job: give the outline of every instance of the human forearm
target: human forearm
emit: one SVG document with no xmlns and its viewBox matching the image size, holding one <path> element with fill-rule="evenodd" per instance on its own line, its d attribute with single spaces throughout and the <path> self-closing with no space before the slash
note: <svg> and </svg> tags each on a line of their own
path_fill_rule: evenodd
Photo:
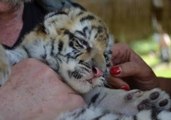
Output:
<svg viewBox="0 0 171 120">
<path fill-rule="evenodd" d="M 167 78 L 159 77 L 157 78 L 158 82 L 158 86 L 162 89 L 166 91 L 171 95 L 171 78 Z"/>
<path fill-rule="evenodd" d="M 56 117 L 59 113 L 66 111 L 71 110 L 80 106 L 84 104 L 83 99 L 73 91 L 66 85 L 61 81 L 59 76 L 54 72 L 49 67 L 38 61 L 33 59 L 27 59 L 29 60 L 25 60 L 18 64 L 13 67 L 12 72 L 10 79 L 5 85 L 0 88 L 0 110 L 1 108 L 0 117 L 4 120 L 20 120 L 18 119 L 27 120 L 31 120 L 29 119 L 35 120 L 39 119 L 43 120 L 52 119 Z"/>
</svg>

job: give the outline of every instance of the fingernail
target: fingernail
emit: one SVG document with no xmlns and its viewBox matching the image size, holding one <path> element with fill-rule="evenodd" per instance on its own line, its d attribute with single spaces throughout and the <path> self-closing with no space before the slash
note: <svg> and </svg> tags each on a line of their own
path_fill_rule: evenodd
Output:
<svg viewBox="0 0 171 120">
<path fill-rule="evenodd" d="M 126 91 L 129 91 L 130 89 L 130 87 L 128 85 L 124 85 L 119 88 L 122 89 Z"/>
<path fill-rule="evenodd" d="M 113 75 L 117 75 L 121 73 L 121 68 L 117 66 L 115 66 L 110 69 L 110 74 Z"/>
</svg>

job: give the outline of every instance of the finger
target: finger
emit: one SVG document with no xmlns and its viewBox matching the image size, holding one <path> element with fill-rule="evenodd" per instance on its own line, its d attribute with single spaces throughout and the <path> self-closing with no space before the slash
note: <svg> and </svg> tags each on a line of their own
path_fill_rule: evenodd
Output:
<svg viewBox="0 0 171 120">
<path fill-rule="evenodd" d="M 132 49 L 129 48 L 128 45 L 122 43 L 118 43 L 113 45 L 115 46 L 112 48 L 112 63 L 115 65 L 129 61 L 130 57 L 131 54 L 132 56 L 133 51 L 132 53 Z"/>
<path fill-rule="evenodd" d="M 130 90 L 130 87 L 126 82 L 119 78 L 115 78 L 111 76 L 110 76 L 108 80 L 108 82 L 109 86 L 113 88 L 118 89 Z"/>
<path fill-rule="evenodd" d="M 141 69 L 138 64 L 130 62 L 128 62 L 115 66 L 111 67 L 110 72 L 110 74 L 114 77 L 128 77 L 138 75 L 142 74 L 141 73 Z"/>
</svg>

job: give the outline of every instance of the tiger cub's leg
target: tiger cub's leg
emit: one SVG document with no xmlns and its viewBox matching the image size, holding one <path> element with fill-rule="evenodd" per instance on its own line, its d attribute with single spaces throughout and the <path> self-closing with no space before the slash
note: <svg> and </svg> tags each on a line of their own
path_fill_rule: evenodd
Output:
<svg viewBox="0 0 171 120">
<path fill-rule="evenodd" d="M 28 54 L 30 53 L 27 53 L 26 49 L 23 48 L 25 47 L 17 47 L 17 48 L 10 50 L 6 49 L 8 50 L 5 50 L 9 63 L 11 66 L 15 64 L 20 62 L 22 60 L 29 57 Z"/>
<path fill-rule="evenodd" d="M 85 106 L 85 107 L 78 109 L 75 110 L 71 112 L 69 112 L 62 114 L 54 120 L 170 120 L 171 118 L 171 112 L 165 110 L 157 112 L 152 110 L 145 110 L 141 111 L 137 114 L 132 116 L 122 115 L 108 111 L 109 112 L 106 112 L 101 109 L 97 107 L 91 106 Z"/>
<path fill-rule="evenodd" d="M 28 55 L 24 48 L 20 47 L 17 48 L 12 50 L 4 49 L 0 44 L 0 85 L 6 84 L 4 83 L 7 81 L 11 71 L 11 66 L 17 63 L 26 58 L 28 58 Z"/>
<path fill-rule="evenodd" d="M 54 120 L 133 120 L 131 119 L 121 119 L 121 117 L 117 114 L 115 114 L 111 112 L 107 112 L 102 110 L 101 108 L 95 107 L 91 105 L 89 106 L 85 106 L 83 107 L 70 112 L 67 112 L 62 114 Z"/>
<path fill-rule="evenodd" d="M 5 51 L 5 50 L 0 44 L 0 85 L 3 85 L 8 79 L 8 77 L 11 71 L 10 69 L 10 65 L 6 54 Z"/>
<path fill-rule="evenodd" d="M 119 90 L 112 90 L 107 88 L 97 87 L 88 93 L 84 96 L 86 101 L 88 104 L 92 104 L 95 106 L 97 106 L 107 110 L 107 111 L 111 111 L 122 114 L 127 115 L 134 115 L 143 110 L 155 108 L 157 110 L 166 110 L 171 108 L 171 101 L 169 95 L 163 91 L 159 89 L 158 88 L 147 91 L 133 90 L 129 91 Z"/>
</svg>

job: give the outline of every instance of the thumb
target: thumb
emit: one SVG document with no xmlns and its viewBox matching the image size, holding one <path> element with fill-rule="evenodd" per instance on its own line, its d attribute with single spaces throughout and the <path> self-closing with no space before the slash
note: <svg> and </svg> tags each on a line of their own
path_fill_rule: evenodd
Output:
<svg viewBox="0 0 171 120">
<path fill-rule="evenodd" d="M 138 75 L 139 72 L 140 74 L 140 70 L 141 70 L 138 64 L 131 62 L 128 62 L 121 64 L 111 67 L 110 72 L 110 74 L 114 77 L 128 77 Z"/>
<path fill-rule="evenodd" d="M 110 76 L 109 76 L 108 80 L 107 84 L 108 83 L 110 87 L 117 89 L 119 89 L 130 90 L 130 86 L 124 81 L 122 79 Z"/>
</svg>

